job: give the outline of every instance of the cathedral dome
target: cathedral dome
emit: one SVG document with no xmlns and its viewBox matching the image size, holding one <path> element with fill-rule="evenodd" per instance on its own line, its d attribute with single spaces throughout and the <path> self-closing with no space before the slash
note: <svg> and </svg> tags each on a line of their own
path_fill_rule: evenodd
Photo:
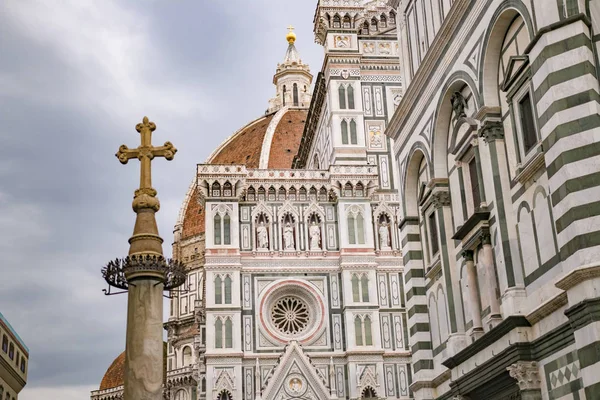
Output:
<svg viewBox="0 0 600 400">
<path fill-rule="evenodd" d="M 273 169 L 291 169 L 294 157 L 298 152 L 308 112 L 307 108 L 284 107 L 277 111 L 260 117 L 247 124 L 224 141 L 209 157 L 205 163 L 210 164 L 231 164 L 244 165 L 248 168 Z M 182 207 L 176 228 L 180 229 L 180 240 L 204 233 L 204 213 L 201 206 L 197 200 L 197 191 L 194 180 L 188 191 Z"/>
<path fill-rule="evenodd" d="M 124 373 L 125 351 L 117 357 L 109 367 L 106 372 L 102 380 L 99 389 L 100 391 L 114 388 L 123 385 L 124 379 Z"/>
</svg>

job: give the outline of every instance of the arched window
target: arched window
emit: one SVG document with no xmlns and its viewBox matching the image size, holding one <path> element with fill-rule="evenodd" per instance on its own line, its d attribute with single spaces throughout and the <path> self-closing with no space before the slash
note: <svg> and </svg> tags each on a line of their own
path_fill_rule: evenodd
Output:
<svg viewBox="0 0 600 400">
<path fill-rule="evenodd" d="M 221 187 L 219 183 L 218 182 L 214 182 L 212 186 L 212 196 L 215 197 L 220 197 L 221 193 Z"/>
<path fill-rule="evenodd" d="M 206 392 L 206 378 L 204 377 L 202 377 L 201 386 L 201 392 L 204 393 Z"/>
<path fill-rule="evenodd" d="M 247 197 L 249 201 L 254 201 L 256 198 L 256 192 L 255 188 L 251 186 L 250 188 L 249 186 L 247 193 Z"/>
<path fill-rule="evenodd" d="M 290 200 L 296 200 L 297 192 L 297 191 L 295 187 L 291 187 L 289 190 L 289 196 Z"/>
<path fill-rule="evenodd" d="M 230 228 L 231 224 L 230 217 L 227 213 L 224 217 L 223 222 L 224 243 L 222 244 L 226 245 L 230 245 L 231 243 L 231 235 Z"/>
<path fill-rule="evenodd" d="M 373 31 L 377 31 L 378 27 L 378 22 L 376 18 L 374 16 L 371 21 L 371 30 Z"/>
<path fill-rule="evenodd" d="M 340 28 L 341 26 L 341 20 L 340 16 L 336 14 L 333 18 L 333 27 L 336 28 Z"/>
<path fill-rule="evenodd" d="M 293 86 L 293 105 L 297 107 L 299 104 L 299 96 L 297 83 L 294 83 Z"/>
<path fill-rule="evenodd" d="M 286 85 L 283 85 L 282 95 L 283 103 L 284 108 L 286 105 L 286 95 L 287 89 Z"/>
<path fill-rule="evenodd" d="M 439 335 L 438 314 L 437 309 L 437 305 L 435 297 L 432 293 L 429 299 L 428 311 L 429 311 L 430 324 L 431 330 L 430 330 L 432 341 L 433 348 L 437 348 L 441 344 Z"/>
<path fill-rule="evenodd" d="M 357 231 L 358 241 L 357 239 L 358 244 L 365 244 L 364 225 L 364 219 L 363 214 L 359 213 L 356 218 Z"/>
<path fill-rule="evenodd" d="M 387 26 L 387 19 L 385 15 L 383 13 L 380 18 L 379 26 L 383 28 L 386 28 Z"/>
<path fill-rule="evenodd" d="M 348 29 L 352 28 L 351 27 L 351 19 L 349 15 L 347 14 L 346 14 L 343 19 L 343 28 Z"/>
<path fill-rule="evenodd" d="M 366 274 L 363 274 L 361 278 L 361 283 L 362 301 L 365 302 L 369 302 L 369 295 L 368 278 Z"/>
<path fill-rule="evenodd" d="M 215 348 L 223 348 L 223 324 L 221 318 L 217 318 L 215 322 Z"/>
<path fill-rule="evenodd" d="M 299 199 L 302 200 L 306 200 L 307 196 L 307 191 L 305 187 L 303 186 L 302 186 L 299 191 Z"/>
<path fill-rule="evenodd" d="M 355 218 L 353 214 L 349 214 L 347 220 L 348 228 L 348 232 L 349 244 L 356 244 L 356 237 L 355 228 L 356 230 L 355 223 Z"/>
<path fill-rule="evenodd" d="M 350 109 L 355 109 L 354 94 L 354 90 L 352 85 L 349 85 L 347 89 L 347 93 L 348 107 Z"/>
<path fill-rule="evenodd" d="M 438 312 L 438 319 L 440 335 L 440 342 L 443 343 L 448 339 L 449 335 L 448 318 L 446 304 L 446 300 L 443 289 L 440 287 L 438 290 L 437 298 Z"/>
<path fill-rule="evenodd" d="M 359 197 L 365 196 L 364 195 L 364 185 L 360 182 L 358 182 L 355 187 L 355 195 Z"/>
<path fill-rule="evenodd" d="M 347 120 L 342 120 L 341 125 L 342 143 L 343 144 L 348 144 L 348 125 L 346 121 Z"/>
<path fill-rule="evenodd" d="M 364 324 L 365 340 L 365 346 L 369 346 L 373 345 L 372 337 L 371 324 L 371 320 L 369 316 L 366 316 L 363 323 Z"/>
<path fill-rule="evenodd" d="M 350 197 L 353 196 L 353 190 L 352 186 L 350 182 L 348 182 L 345 184 L 344 191 L 344 196 Z"/>
<path fill-rule="evenodd" d="M 214 289 L 215 293 L 215 304 L 222 304 L 222 280 L 221 278 L 218 274 L 215 279 Z"/>
<path fill-rule="evenodd" d="M 224 280 L 224 295 L 225 299 L 224 303 L 227 304 L 231 304 L 232 302 L 232 280 L 229 275 L 227 275 Z"/>
<path fill-rule="evenodd" d="M 283 186 L 279 188 L 278 195 L 278 200 L 285 200 L 286 196 L 286 190 Z"/>
<path fill-rule="evenodd" d="M 313 161 L 313 169 L 320 169 L 319 159 L 318 158 L 318 154 L 314 154 Z"/>
<path fill-rule="evenodd" d="M 357 129 L 356 122 L 353 120 L 351 120 L 350 125 L 350 138 L 351 144 L 357 145 Z"/>
<path fill-rule="evenodd" d="M 345 86 L 341 84 L 339 87 L 338 91 L 339 97 L 339 108 L 342 109 L 346 109 L 346 91 Z"/>
<path fill-rule="evenodd" d="M 232 339 L 232 322 L 230 318 L 227 318 L 225 324 L 225 348 L 233 348 Z"/>
<path fill-rule="evenodd" d="M 362 27 L 361 34 L 366 35 L 370 34 L 369 33 L 369 23 L 366 21 L 365 21 Z"/>
<path fill-rule="evenodd" d="M 362 346 L 363 344 L 362 326 L 362 322 L 359 316 L 356 316 L 354 322 L 355 333 L 355 337 L 356 345 L 358 346 Z"/>
<path fill-rule="evenodd" d="M 214 244 L 217 245 L 221 245 L 221 216 L 217 213 L 214 217 Z"/>
<path fill-rule="evenodd" d="M 356 302 L 360 302 L 360 298 L 359 279 L 357 275 L 358 274 L 353 274 L 351 279 L 352 285 L 353 301 Z"/>
<path fill-rule="evenodd" d="M 374 389 L 370 387 L 368 387 L 364 389 L 361 397 L 363 399 L 376 399 L 378 398 L 376 393 Z"/>
<path fill-rule="evenodd" d="M 192 352 L 190 347 L 189 346 L 185 346 L 183 352 L 183 364 L 182 366 L 184 367 L 192 365 Z"/>
<path fill-rule="evenodd" d="M 396 15 L 394 11 L 391 11 L 389 17 L 389 22 L 391 25 L 395 25 L 396 23 Z"/>
<path fill-rule="evenodd" d="M 232 400 L 232 396 L 231 395 L 227 390 L 222 390 L 224 391 L 220 392 L 217 398 L 217 400 Z"/>
<path fill-rule="evenodd" d="M 184 389 L 180 389 L 176 394 L 175 396 L 175 400 L 188 400 L 187 393 Z"/>
</svg>

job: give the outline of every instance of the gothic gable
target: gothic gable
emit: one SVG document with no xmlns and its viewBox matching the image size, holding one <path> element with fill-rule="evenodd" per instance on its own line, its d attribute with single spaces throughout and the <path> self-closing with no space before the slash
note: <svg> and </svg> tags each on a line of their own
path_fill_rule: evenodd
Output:
<svg viewBox="0 0 600 400">
<path fill-rule="evenodd" d="M 332 398 L 330 392 L 322 378 L 315 367 L 311 363 L 309 358 L 302 350 L 298 342 L 292 341 L 286 348 L 266 385 L 262 398 L 264 400 L 282 400 L 286 399 L 319 400 L 323 400 Z"/>
</svg>

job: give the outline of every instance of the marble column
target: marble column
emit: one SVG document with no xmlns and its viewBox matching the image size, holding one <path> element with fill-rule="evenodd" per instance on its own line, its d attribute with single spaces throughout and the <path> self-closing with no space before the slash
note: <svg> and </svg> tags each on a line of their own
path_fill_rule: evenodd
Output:
<svg viewBox="0 0 600 400">
<path fill-rule="evenodd" d="M 490 312 L 489 321 L 494 326 L 501 321 L 500 303 L 497 297 L 498 289 L 496 278 L 496 272 L 494 264 L 493 251 L 491 243 L 491 236 L 489 232 L 483 232 L 481 236 L 482 244 L 482 259 L 477 261 L 482 263 L 486 273 L 486 285 L 485 292 L 488 298 L 490 306 Z"/>
<path fill-rule="evenodd" d="M 518 361 L 517 363 L 513 364 L 507 368 L 511 377 L 517 380 L 517 383 L 519 387 L 521 396 L 521 400 L 542 400 L 541 387 L 541 380 L 539 374 L 539 368 L 537 362 L 533 361 Z"/>
<path fill-rule="evenodd" d="M 473 324 L 471 336 L 474 340 L 478 338 L 483 334 L 483 329 L 481 315 L 481 305 L 479 297 L 476 266 L 474 265 L 473 250 L 464 250 L 462 255 L 466 263 L 467 277 L 468 295 L 471 314 Z"/>
</svg>

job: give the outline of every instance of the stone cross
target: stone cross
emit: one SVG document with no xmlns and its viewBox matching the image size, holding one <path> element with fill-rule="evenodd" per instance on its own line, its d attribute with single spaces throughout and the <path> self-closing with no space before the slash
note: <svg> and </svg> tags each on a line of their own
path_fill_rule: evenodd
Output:
<svg viewBox="0 0 600 400">
<path fill-rule="evenodd" d="M 168 160 L 172 160 L 177 150 L 170 141 L 165 142 L 163 146 L 153 147 L 151 141 L 152 132 L 156 129 L 156 125 L 149 121 L 148 117 L 144 117 L 142 123 L 136 125 L 136 130 L 140 133 L 141 139 L 141 145 L 135 149 L 130 149 L 125 145 L 121 145 L 116 155 L 119 160 L 122 164 L 127 164 L 130 159 L 138 158 L 141 164 L 140 179 L 140 189 L 152 189 L 151 176 L 151 162 L 154 157 L 163 157 Z"/>
</svg>

